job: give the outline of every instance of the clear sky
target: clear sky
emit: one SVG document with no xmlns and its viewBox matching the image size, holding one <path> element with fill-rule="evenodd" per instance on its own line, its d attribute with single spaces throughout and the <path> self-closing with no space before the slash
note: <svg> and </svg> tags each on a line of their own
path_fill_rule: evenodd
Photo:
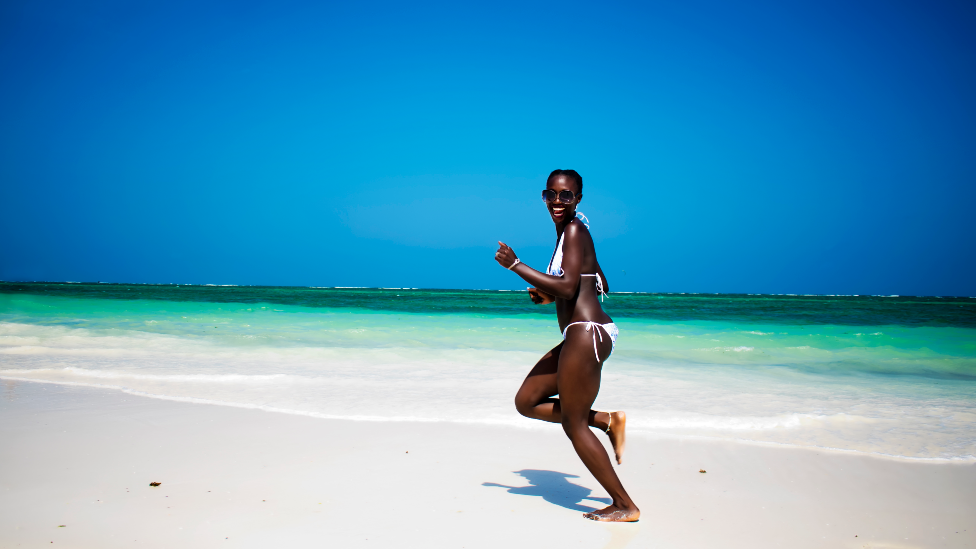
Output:
<svg viewBox="0 0 976 549">
<path fill-rule="evenodd" d="M 584 175 L 584 202 L 601 263 L 615 291 L 976 295 L 976 9 L 972 2 L 819 1 L 799 2 L 339 2 L 7 1 L 0 8 L 0 279 L 186 283 L 475 288 L 522 288 L 526 285 L 492 261 L 497 239 L 507 242 L 529 265 L 544 269 L 556 237 L 539 195 L 549 170 L 570 167 Z"/>
</svg>

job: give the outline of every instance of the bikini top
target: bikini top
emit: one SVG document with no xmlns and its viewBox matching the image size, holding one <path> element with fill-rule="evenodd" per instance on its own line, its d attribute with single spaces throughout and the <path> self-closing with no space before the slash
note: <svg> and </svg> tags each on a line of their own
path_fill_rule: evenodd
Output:
<svg viewBox="0 0 976 549">
<path fill-rule="evenodd" d="M 547 269 L 547 274 L 554 276 L 562 276 L 564 273 L 561 266 L 563 253 L 563 241 L 565 234 L 565 229 L 562 235 L 561 234 L 556 248 L 553 253 L 551 260 Z"/>
<path fill-rule="evenodd" d="M 565 230 L 560 236 L 555 250 L 548 266 L 546 273 L 552 276 L 563 276 L 564 272 L 562 268 L 563 249 L 563 245 L 565 234 Z M 596 288 L 601 297 L 601 302 L 606 295 L 601 278 L 598 272 L 593 274 L 581 274 L 580 277 L 596 277 Z M 577 217 L 589 229 L 588 219 L 581 213 L 577 212 Z"/>
</svg>

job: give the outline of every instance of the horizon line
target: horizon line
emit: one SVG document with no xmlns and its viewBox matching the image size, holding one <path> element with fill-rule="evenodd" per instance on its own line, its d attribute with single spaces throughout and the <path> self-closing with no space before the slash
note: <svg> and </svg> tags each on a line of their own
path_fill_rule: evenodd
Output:
<svg viewBox="0 0 976 549">
<path fill-rule="evenodd" d="M 97 281 L 32 281 L 0 280 L 0 284 L 75 285 L 157 286 L 228 288 L 277 288 L 328 289 L 350 290 L 355 289 L 395 291 L 471 291 L 494 292 L 519 292 L 523 290 L 480 288 L 444 288 L 337 286 L 274 285 L 260 284 L 228 284 L 194 283 L 109 282 Z M 805 293 L 767 293 L 745 292 L 675 292 L 653 291 L 625 291 L 621 292 L 609 292 L 610 295 L 624 295 L 628 294 L 645 295 L 716 295 L 739 296 L 813 297 L 872 297 L 895 298 L 976 298 L 976 296 L 956 295 L 918 295 L 896 294 L 827 294 Z"/>
</svg>

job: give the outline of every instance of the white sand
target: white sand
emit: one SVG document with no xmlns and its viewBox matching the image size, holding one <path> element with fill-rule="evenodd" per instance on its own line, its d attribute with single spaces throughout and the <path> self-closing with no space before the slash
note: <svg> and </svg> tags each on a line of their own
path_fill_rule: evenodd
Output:
<svg viewBox="0 0 976 549">
<path fill-rule="evenodd" d="M 452 424 L 342 422 L 240 409 L 155 400 L 104 390 L 7 381 L 0 397 L 0 547 L 452 547 L 463 548 L 577 547 L 596 548 L 803 547 L 898 548 L 921 547 L 976 547 L 976 467 L 972 464 L 918 463 L 808 450 L 701 441 L 656 440 L 633 437 L 619 473 L 644 514 L 639 523 L 607 525 L 582 519 L 582 510 L 601 506 L 606 495 L 578 460 L 558 427 L 534 430 Z"/>
</svg>

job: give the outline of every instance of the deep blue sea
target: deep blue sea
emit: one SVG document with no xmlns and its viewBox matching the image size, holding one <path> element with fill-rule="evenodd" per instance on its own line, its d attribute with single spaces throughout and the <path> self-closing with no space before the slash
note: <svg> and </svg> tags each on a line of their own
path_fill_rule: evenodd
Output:
<svg viewBox="0 0 976 549">
<path fill-rule="evenodd" d="M 442 421 L 501 424 L 522 428 L 548 428 L 543 424 L 519 417 L 513 406 L 514 393 L 536 359 L 561 341 L 553 306 L 533 306 L 525 292 L 346 288 L 245 287 L 155 285 L 0 283 L 0 378 L 105 387 L 151 397 L 254 408 L 326 418 L 383 421 Z M 976 459 L 976 299 L 885 296 L 804 296 L 614 293 L 603 305 L 622 330 L 615 353 L 606 363 L 597 409 L 627 411 L 633 436 L 695 437 L 836 449 L 916 459 Z"/>
</svg>

